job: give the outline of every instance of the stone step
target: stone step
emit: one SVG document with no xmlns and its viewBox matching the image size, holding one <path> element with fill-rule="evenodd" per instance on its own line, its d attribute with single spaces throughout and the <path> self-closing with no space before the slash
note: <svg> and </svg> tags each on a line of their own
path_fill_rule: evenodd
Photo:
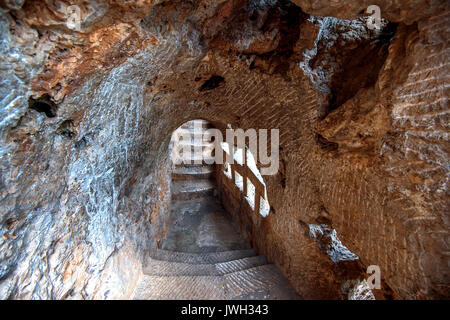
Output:
<svg viewBox="0 0 450 320">
<path fill-rule="evenodd" d="M 212 128 L 213 126 L 212 124 L 205 120 L 196 120 L 192 121 L 189 121 L 185 123 L 180 127 L 183 128 L 192 128 L 197 125 L 203 128 Z"/>
<path fill-rule="evenodd" d="M 180 146 L 177 146 L 176 148 L 172 150 L 172 155 L 177 157 L 186 158 L 209 158 L 214 157 L 215 152 L 213 147 L 206 146 L 201 149 L 198 150 L 193 148 L 188 148 Z"/>
<path fill-rule="evenodd" d="M 192 141 L 192 139 L 190 140 L 182 140 L 177 142 L 177 148 L 180 149 L 187 147 L 191 147 L 192 150 L 195 147 L 201 148 L 204 150 L 211 150 L 215 147 L 215 143 L 214 142 L 204 141 L 203 140 L 199 141 Z"/>
<path fill-rule="evenodd" d="M 277 299 L 288 300 L 299 298 L 288 282 L 281 274 L 276 266 L 268 264 L 219 276 L 154 276 L 144 275 L 141 279 L 135 291 L 132 296 L 132 299 L 163 299 L 170 300 L 175 299 L 179 300 L 230 299 L 269 299 L 273 300 Z"/>
<path fill-rule="evenodd" d="M 276 265 L 271 264 L 264 265 L 224 275 L 227 296 L 234 299 L 249 299 L 256 294 L 260 299 L 287 300 L 298 299 L 298 296 L 285 277 L 281 273 Z"/>
<path fill-rule="evenodd" d="M 152 276 L 144 275 L 139 282 L 134 292 L 130 298 L 134 300 L 223 300 L 227 299 L 222 277 L 218 276 Z"/>
<path fill-rule="evenodd" d="M 172 180 L 183 180 L 206 179 L 210 179 L 214 177 L 214 165 L 208 166 L 179 166 L 174 169 L 171 174 Z"/>
<path fill-rule="evenodd" d="M 152 259 L 173 262 L 185 263 L 190 264 L 215 264 L 251 257 L 256 256 L 256 254 L 252 249 L 236 250 L 218 252 L 196 253 L 190 253 L 173 251 L 158 249 L 155 253 Z"/>
<path fill-rule="evenodd" d="M 248 257 L 215 264 L 221 275 L 228 274 L 264 265 L 268 263 L 264 255 L 260 255 L 258 256 Z"/>
<path fill-rule="evenodd" d="M 177 158 L 172 159 L 173 163 L 175 163 L 175 166 L 207 166 L 215 164 L 216 162 L 214 157 L 211 157 L 209 154 L 204 156 L 200 155 L 200 156 L 196 155 L 180 156 Z"/>
<path fill-rule="evenodd" d="M 215 187 L 214 183 L 210 180 L 203 179 L 205 180 L 191 180 L 193 181 L 185 180 L 178 180 L 172 181 L 172 200 L 187 200 L 202 197 L 209 195 L 213 195 L 214 193 Z"/>
<path fill-rule="evenodd" d="M 185 160 L 184 159 L 180 159 L 175 162 L 176 161 L 174 160 L 176 168 L 177 167 L 181 166 L 188 167 L 193 167 L 210 166 L 216 164 L 216 163 L 214 158 L 206 157 L 205 158 L 201 158 L 197 159 L 198 158 L 191 159 L 189 158 Z"/>
<path fill-rule="evenodd" d="M 175 159 L 184 159 L 188 160 L 189 164 L 192 160 L 198 160 L 203 162 L 201 163 L 206 163 L 205 159 L 212 159 L 214 162 L 214 154 L 212 149 L 204 149 L 203 151 L 195 150 L 185 150 L 180 149 L 176 150 L 173 150 L 173 157 L 174 157 L 173 161 L 175 162 Z"/>
<path fill-rule="evenodd" d="M 161 260 L 150 259 L 144 268 L 144 274 L 152 276 L 218 276 L 267 264 L 267 259 L 263 256 L 254 256 L 250 257 L 246 257 L 241 259 L 212 264 L 192 264 L 188 263 L 172 262 Z"/>
<path fill-rule="evenodd" d="M 198 138 L 197 139 L 198 142 L 205 141 L 209 142 L 214 135 L 212 132 L 204 130 L 200 130 L 193 128 L 181 128 L 176 130 L 175 134 L 179 137 L 178 142 L 185 141 L 191 141 L 195 142 L 194 138 Z M 186 138 L 188 139 L 183 139 Z"/>
</svg>

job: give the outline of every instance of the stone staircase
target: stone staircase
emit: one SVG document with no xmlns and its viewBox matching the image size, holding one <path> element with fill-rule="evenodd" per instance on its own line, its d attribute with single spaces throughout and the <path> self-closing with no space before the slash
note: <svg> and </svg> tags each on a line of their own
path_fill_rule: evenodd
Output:
<svg viewBox="0 0 450 320">
<path fill-rule="evenodd" d="M 172 176 L 171 228 L 161 246 L 146 263 L 143 269 L 144 273 L 131 299 L 179 299 L 183 300 L 228 299 L 298 299 L 297 295 L 275 265 L 269 264 L 264 256 L 258 255 L 251 249 L 250 243 L 239 234 L 229 216 L 215 196 L 214 166 L 201 164 L 184 164 L 175 166 Z M 182 129 L 189 130 L 192 124 L 187 123 Z M 208 125 L 202 124 L 205 129 Z"/>
</svg>

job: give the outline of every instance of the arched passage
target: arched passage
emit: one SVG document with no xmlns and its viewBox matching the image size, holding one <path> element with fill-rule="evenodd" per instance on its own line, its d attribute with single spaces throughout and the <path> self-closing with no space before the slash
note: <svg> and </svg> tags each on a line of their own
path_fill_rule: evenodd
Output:
<svg viewBox="0 0 450 320">
<path fill-rule="evenodd" d="M 194 253 L 214 252 L 251 249 L 248 241 L 236 231 L 229 216 L 223 209 L 221 204 L 217 197 L 215 178 L 216 174 L 214 159 L 214 144 L 208 131 L 214 126 L 207 121 L 198 119 L 186 122 L 173 132 L 170 145 L 171 173 L 171 215 L 170 220 L 172 225 L 160 249 Z"/>
<path fill-rule="evenodd" d="M 257 187 L 245 188 L 245 197 L 243 192 L 239 198 L 248 199 L 247 205 L 262 216 L 267 216 L 269 208 L 263 203 L 267 197 L 261 176 L 256 168 L 253 156 L 249 153 L 244 157 L 242 149 L 236 149 L 236 158 L 242 177 L 233 181 L 233 190 L 219 198 L 216 183 L 225 177 L 223 163 L 217 163 L 217 152 L 224 152 L 223 144 L 217 144 L 211 133 L 213 125 L 207 121 L 198 119 L 186 122 L 173 132 L 169 148 L 171 173 L 171 187 L 170 215 L 168 219 L 168 230 L 157 249 L 144 268 L 144 275 L 133 297 L 140 299 L 144 298 L 189 299 L 194 297 L 200 299 L 233 299 L 237 298 L 248 299 L 298 299 L 296 293 L 274 264 L 269 264 L 265 257 L 253 250 L 247 234 L 241 232 L 239 225 L 240 221 L 227 211 L 221 203 L 236 201 L 235 194 L 244 191 L 243 181 L 250 175 L 249 186 L 258 183 Z M 256 195 L 265 195 L 261 207 L 255 204 Z M 176 286 L 177 290 L 166 291 L 167 286 Z M 252 173 L 251 167 L 259 177 Z"/>
<path fill-rule="evenodd" d="M 448 56 L 449 1 L 388 1 L 381 7 L 384 17 L 399 26 L 372 32 L 357 13 L 364 13 L 364 1 L 349 1 L 342 5 L 309 5 L 312 1 L 269 1 L 218 1 L 202 7 L 183 0 L 168 6 L 168 1 L 143 1 L 123 4 L 103 1 L 97 16 L 98 0 L 82 1 L 83 32 L 72 32 L 61 25 L 62 12 L 49 1 L 3 1 L 9 9 L 1 11 L 4 64 L 0 132 L 1 250 L 0 295 L 2 299 L 55 298 L 108 299 L 126 297 L 139 277 L 141 262 L 166 234 L 167 206 L 170 198 L 167 150 L 171 132 L 185 121 L 201 117 L 242 128 L 280 128 L 280 172 L 265 179 L 271 210 L 267 217 L 238 214 L 244 234 L 250 234 L 255 249 L 277 265 L 302 297 L 314 299 L 333 299 L 341 296 L 341 278 L 348 278 L 311 237 L 310 226 L 326 224 L 337 232 L 343 244 L 360 257 L 365 267 L 377 265 L 396 299 L 448 298 L 449 294 L 448 252 Z M 223 204 L 233 204 L 222 190 L 218 186 Z M 247 199 L 239 199 L 238 207 L 245 207 Z"/>
</svg>

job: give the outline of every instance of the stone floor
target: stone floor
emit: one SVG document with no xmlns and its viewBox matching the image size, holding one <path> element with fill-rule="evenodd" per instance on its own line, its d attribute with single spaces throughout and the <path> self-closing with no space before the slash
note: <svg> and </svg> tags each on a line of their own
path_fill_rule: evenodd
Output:
<svg viewBox="0 0 450 320">
<path fill-rule="evenodd" d="M 250 245 L 235 229 L 232 222 L 216 198 L 210 195 L 189 200 L 174 200 L 172 206 L 176 217 L 166 239 L 153 257 L 149 259 L 144 267 L 144 274 L 133 295 L 132 299 L 181 299 L 185 300 L 196 299 L 298 299 L 297 295 L 275 265 L 269 264 L 264 256 L 259 256 L 251 249 Z"/>
<path fill-rule="evenodd" d="M 196 253 L 228 251 L 230 250 L 251 249 L 250 245 L 236 230 L 230 218 L 223 209 L 217 198 L 211 195 L 204 195 L 203 197 L 190 200 L 173 201 L 172 206 L 174 219 L 173 224 L 161 248 L 165 250 Z"/>
</svg>

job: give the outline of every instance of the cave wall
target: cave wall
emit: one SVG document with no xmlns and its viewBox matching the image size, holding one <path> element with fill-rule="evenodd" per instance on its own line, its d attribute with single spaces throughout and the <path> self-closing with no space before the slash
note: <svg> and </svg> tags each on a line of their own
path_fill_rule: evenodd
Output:
<svg viewBox="0 0 450 320">
<path fill-rule="evenodd" d="M 310 237 L 306 224 L 328 220 L 346 246 L 359 256 L 363 265 L 380 265 L 382 277 L 397 298 L 448 298 L 448 151 L 448 15 L 439 1 L 416 14 L 407 6 L 401 15 L 389 6 L 383 12 L 398 24 L 392 39 L 367 30 L 363 20 L 311 17 L 307 14 L 328 14 L 342 18 L 349 6 L 324 12 L 300 0 L 301 9 L 286 1 L 209 1 L 199 2 L 139 1 L 133 6 L 116 1 L 95 1 L 82 3 L 83 21 L 81 33 L 64 27 L 64 14 L 50 1 L 1 2 L 2 27 L 1 60 L 1 165 L 0 196 L 1 248 L 0 291 L 1 298 L 76 298 L 97 299 L 126 298 L 140 275 L 141 264 L 164 236 L 168 207 L 168 147 L 172 131 L 190 119 L 203 118 L 223 127 L 280 129 L 280 170 L 277 175 L 264 177 L 272 210 L 268 218 L 251 226 L 258 249 L 279 267 L 303 298 L 335 298 L 341 288 L 335 277 L 339 270 Z M 360 57 L 361 71 L 371 62 L 367 53 L 385 49 L 376 79 L 350 90 L 345 100 L 330 108 L 332 98 L 340 79 L 350 75 L 344 64 L 353 55 Z M 50 117 L 33 103 L 46 94 L 50 97 L 49 107 L 57 110 Z M 203 84 L 216 75 L 224 79 L 211 87 Z M 360 4 L 350 10 L 354 19 Z M 427 2 L 414 2 L 420 7 Z"/>
<path fill-rule="evenodd" d="M 164 217 L 169 195 L 168 165 L 165 149 L 158 150 L 158 145 L 150 136 L 149 110 L 143 107 L 142 95 L 143 87 L 138 87 L 127 75 L 134 72 L 128 63 L 106 75 L 102 74 L 89 80 L 72 96 L 58 106 L 58 117 L 51 118 L 30 108 L 19 120 L 16 126 L 6 133 L 5 154 L 2 164 L 3 180 L 2 207 L 5 211 L 3 232 L 6 238 L 2 242 L 3 267 L 2 297 L 21 298 L 63 298 L 69 295 L 74 298 L 115 298 L 129 295 L 140 274 L 142 260 L 155 245 L 158 238 L 164 231 Z M 152 155 L 163 154 L 157 159 Z"/>
<path fill-rule="evenodd" d="M 19 299 L 111 299 L 129 297 L 140 275 L 143 261 L 164 233 L 167 202 L 170 196 L 166 149 L 158 150 L 158 143 L 151 138 L 151 116 L 156 116 L 144 104 L 142 97 L 146 79 L 139 81 L 133 76 L 139 73 L 131 60 L 112 71 L 94 74 L 60 104 L 54 117 L 27 107 L 30 90 L 30 82 L 21 82 L 18 73 L 34 56 L 34 51 L 28 52 L 28 46 L 21 53 L 14 41 L 23 39 L 11 39 L 12 51 L 6 58 L 17 60 L 3 62 L 3 67 L 16 67 L 16 73 L 10 74 L 8 69 L 2 75 L 9 81 L 2 111 L 7 113 L 2 124 L 2 197 L 1 288 L 1 297 Z M 38 38 L 38 32 L 30 28 L 27 32 Z M 3 12 L 4 21 L 14 20 Z M 17 103 L 21 109 L 15 109 Z"/>
<path fill-rule="evenodd" d="M 303 10 L 309 14 L 319 16 L 331 16 L 343 19 L 356 19 L 364 13 L 370 5 L 377 5 L 380 9 L 383 18 L 393 22 L 400 22 L 409 25 L 420 20 L 441 14 L 448 10 L 448 4 L 447 0 L 415 1 L 377 0 L 349 0 L 345 1 L 325 0 L 292 0 L 292 2 L 300 6 Z"/>
</svg>

